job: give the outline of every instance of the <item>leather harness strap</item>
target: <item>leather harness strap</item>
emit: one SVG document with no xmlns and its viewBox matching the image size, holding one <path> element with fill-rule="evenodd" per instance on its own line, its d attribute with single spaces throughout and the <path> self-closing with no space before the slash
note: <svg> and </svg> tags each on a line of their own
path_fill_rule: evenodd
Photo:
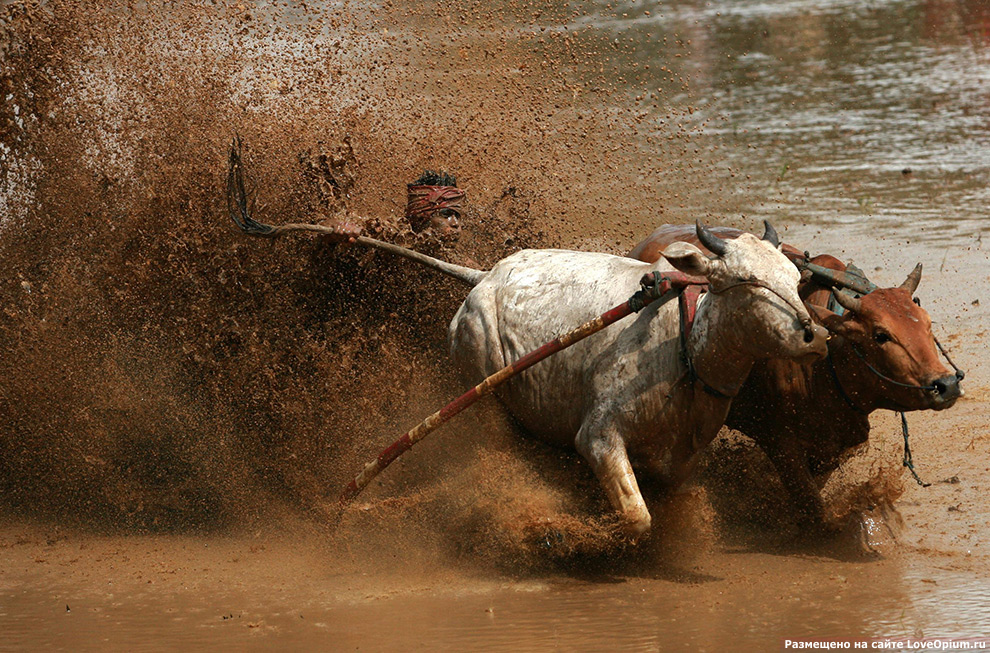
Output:
<svg viewBox="0 0 990 653">
<path fill-rule="evenodd" d="M 711 396 L 721 399 L 733 399 L 736 395 L 726 394 L 708 383 L 699 375 L 688 353 L 688 340 L 693 326 L 697 311 L 697 305 L 701 295 L 708 291 L 708 284 L 692 284 L 682 287 L 679 294 L 680 340 L 680 350 L 682 362 L 686 367 L 689 378 L 700 383 L 704 391 Z"/>
<path fill-rule="evenodd" d="M 688 340 L 697 314 L 697 305 L 701 295 L 706 292 L 718 294 L 740 286 L 755 286 L 763 288 L 776 295 L 800 314 L 797 308 L 785 297 L 775 290 L 756 280 L 750 279 L 739 280 L 718 291 L 711 290 L 708 280 L 702 277 L 695 277 L 676 271 L 668 272 L 652 272 L 645 275 L 640 282 L 643 289 L 655 296 L 662 296 L 674 291 L 678 294 L 679 316 L 679 333 L 681 361 L 686 369 L 685 376 L 693 382 L 698 381 L 706 393 L 718 399 L 732 399 L 737 396 L 739 388 L 731 395 L 706 382 L 699 374 L 688 353 Z M 630 306 L 635 306 L 637 299 L 630 300 Z M 810 315 L 807 319 L 806 329 L 810 324 Z M 634 311 L 640 310 L 634 307 Z"/>
</svg>

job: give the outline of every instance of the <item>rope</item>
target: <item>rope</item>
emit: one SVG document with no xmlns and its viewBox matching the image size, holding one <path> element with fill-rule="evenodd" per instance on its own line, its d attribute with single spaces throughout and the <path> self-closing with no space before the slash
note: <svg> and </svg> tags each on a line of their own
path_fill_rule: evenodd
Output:
<svg viewBox="0 0 990 653">
<path fill-rule="evenodd" d="M 909 432 L 907 420 L 904 412 L 899 410 L 904 445 L 904 449 L 902 465 L 908 468 L 916 482 L 923 487 L 928 487 L 932 484 L 923 482 L 915 470 L 909 443 Z M 829 356 L 830 368 L 832 376 L 841 395 L 851 408 L 860 414 L 869 415 L 869 413 L 861 410 L 854 404 L 840 383 L 831 356 Z M 903 387 L 935 390 L 934 386 L 915 386 L 897 382 L 881 374 L 867 362 L 860 352 L 854 347 L 852 347 L 872 372 L 887 381 Z"/>
<path fill-rule="evenodd" d="M 850 346 L 853 351 L 875 375 L 887 382 L 901 387 L 929 391 L 938 391 L 935 385 L 920 385 L 908 384 L 897 381 L 883 374 L 867 361 L 865 357 L 859 349 L 850 342 Z"/>
<path fill-rule="evenodd" d="M 900 412 L 902 431 L 904 443 L 904 447 L 903 466 L 907 467 L 918 484 L 923 487 L 929 487 L 932 483 L 924 483 L 914 469 L 913 460 L 909 444 L 909 437 L 908 424 L 904 412 Z"/>
<path fill-rule="evenodd" d="M 965 377 L 965 372 L 955 365 L 948 352 L 933 334 L 933 339 L 941 354 L 942 354 L 953 369 L 955 375 L 961 382 Z M 914 297 L 912 300 L 916 305 L 921 306 L 920 298 Z"/>
<path fill-rule="evenodd" d="M 965 372 L 956 366 L 950 357 L 946 349 L 942 345 L 937 338 L 933 334 L 933 339 L 937 347 L 946 360 L 954 370 L 955 375 L 961 382 L 965 377 Z"/>
</svg>

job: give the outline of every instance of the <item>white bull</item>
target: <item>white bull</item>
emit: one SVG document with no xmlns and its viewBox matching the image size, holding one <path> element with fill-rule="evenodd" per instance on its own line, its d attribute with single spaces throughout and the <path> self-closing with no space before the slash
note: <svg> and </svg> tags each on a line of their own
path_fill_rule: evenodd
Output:
<svg viewBox="0 0 990 653">
<path fill-rule="evenodd" d="M 632 465 L 654 475 L 669 489 L 685 481 L 698 454 L 715 436 L 725 420 L 732 399 L 745 380 L 755 359 L 774 358 L 815 359 L 826 355 L 825 331 L 812 323 L 797 293 L 799 273 L 774 244 L 749 234 L 724 242 L 699 225 L 699 237 L 718 257 L 711 260 L 692 244 L 674 243 L 662 254 L 679 271 L 709 279 L 711 291 L 701 296 L 686 351 L 695 373 L 689 375 L 681 356 L 678 303 L 655 304 L 531 368 L 498 392 L 507 409 L 534 435 L 553 444 L 574 447 L 590 463 L 630 536 L 638 537 L 650 529 L 651 517 L 638 486 Z M 472 382 L 489 375 L 551 339 L 626 300 L 646 272 L 671 269 L 662 260 L 653 265 L 605 254 L 552 250 L 524 250 L 502 260 L 479 279 L 451 322 L 449 333 L 450 352 L 461 372 Z"/>
</svg>

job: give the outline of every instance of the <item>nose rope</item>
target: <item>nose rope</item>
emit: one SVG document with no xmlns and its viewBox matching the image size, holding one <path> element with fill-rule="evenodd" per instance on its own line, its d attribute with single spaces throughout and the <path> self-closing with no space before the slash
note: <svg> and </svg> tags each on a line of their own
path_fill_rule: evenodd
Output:
<svg viewBox="0 0 990 653">
<path fill-rule="evenodd" d="M 878 370 L 871 364 L 867 360 L 865 356 L 856 345 L 850 343 L 850 346 L 853 351 L 864 363 L 870 371 L 883 380 L 894 385 L 911 389 L 917 389 L 932 392 L 937 391 L 936 385 L 917 385 L 904 383 L 893 379 L 885 375 Z"/>
<path fill-rule="evenodd" d="M 908 442 L 909 435 L 907 422 L 905 414 L 901 412 L 901 416 L 902 432 L 904 440 L 904 451 L 903 466 L 907 467 L 918 484 L 923 487 L 928 487 L 932 484 L 923 482 L 914 469 L 912 456 Z M 965 372 L 955 365 L 948 352 L 933 334 L 933 339 L 937 347 L 942 355 L 953 369 L 957 380 L 962 381 L 965 377 Z M 915 297 L 913 299 L 914 303 L 920 307 L 921 303 L 919 298 Z"/>
<path fill-rule="evenodd" d="M 933 339 L 940 352 L 953 369 L 955 375 L 960 382 L 965 378 L 965 372 L 955 365 L 948 352 L 933 334 Z M 920 298 L 914 296 L 912 300 L 917 306 L 921 306 Z"/>
<path fill-rule="evenodd" d="M 952 368 L 953 368 L 955 376 L 961 381 L 965 378 L 965 372 L 956 366 L 950 357 L 946 349 L 942 345 L 937 338 L 933 334 L 933 339 L 940 352 Z"/>
<path fill-rule="evenodd" d="M 915 390 L 926 390 L 929 392 L 937 392 L 938 388 L 934 385 L 913 385 L 909 383 L 902 383 L 891 378 L 881 373 L 877 368 L 873 367 L 856 345 L 851 345 L 853 350 L 873 373 L 888 383 L 892 383 L 903 388 L 911 388 Z M 931 339 L 935 341 L 935 345 L 947 362 L 951 365 L 957 380 L 961 381 L 966 378 L 966 373 L 955 364 L 949 356 L 949 352 L 942 345 L 938 340 L 933 332 Z M 915 297 L 910 300 L 921 307 L 921 300 Z"/>
</svg>

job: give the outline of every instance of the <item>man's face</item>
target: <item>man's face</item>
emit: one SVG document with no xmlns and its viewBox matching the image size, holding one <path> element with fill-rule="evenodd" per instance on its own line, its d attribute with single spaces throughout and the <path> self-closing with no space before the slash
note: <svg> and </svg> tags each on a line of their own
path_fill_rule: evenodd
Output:
<svg viewBox="0 0 990 653">
<path fill-rule="evenodd" d="M 452 241 L 458 239 L 460 232 L 460 225 L 457 211 L 450 209 L 441 209 L 433 213 L 430 218 L 427 229 L 442 240 L 447 241 Z"/>
</svg>

